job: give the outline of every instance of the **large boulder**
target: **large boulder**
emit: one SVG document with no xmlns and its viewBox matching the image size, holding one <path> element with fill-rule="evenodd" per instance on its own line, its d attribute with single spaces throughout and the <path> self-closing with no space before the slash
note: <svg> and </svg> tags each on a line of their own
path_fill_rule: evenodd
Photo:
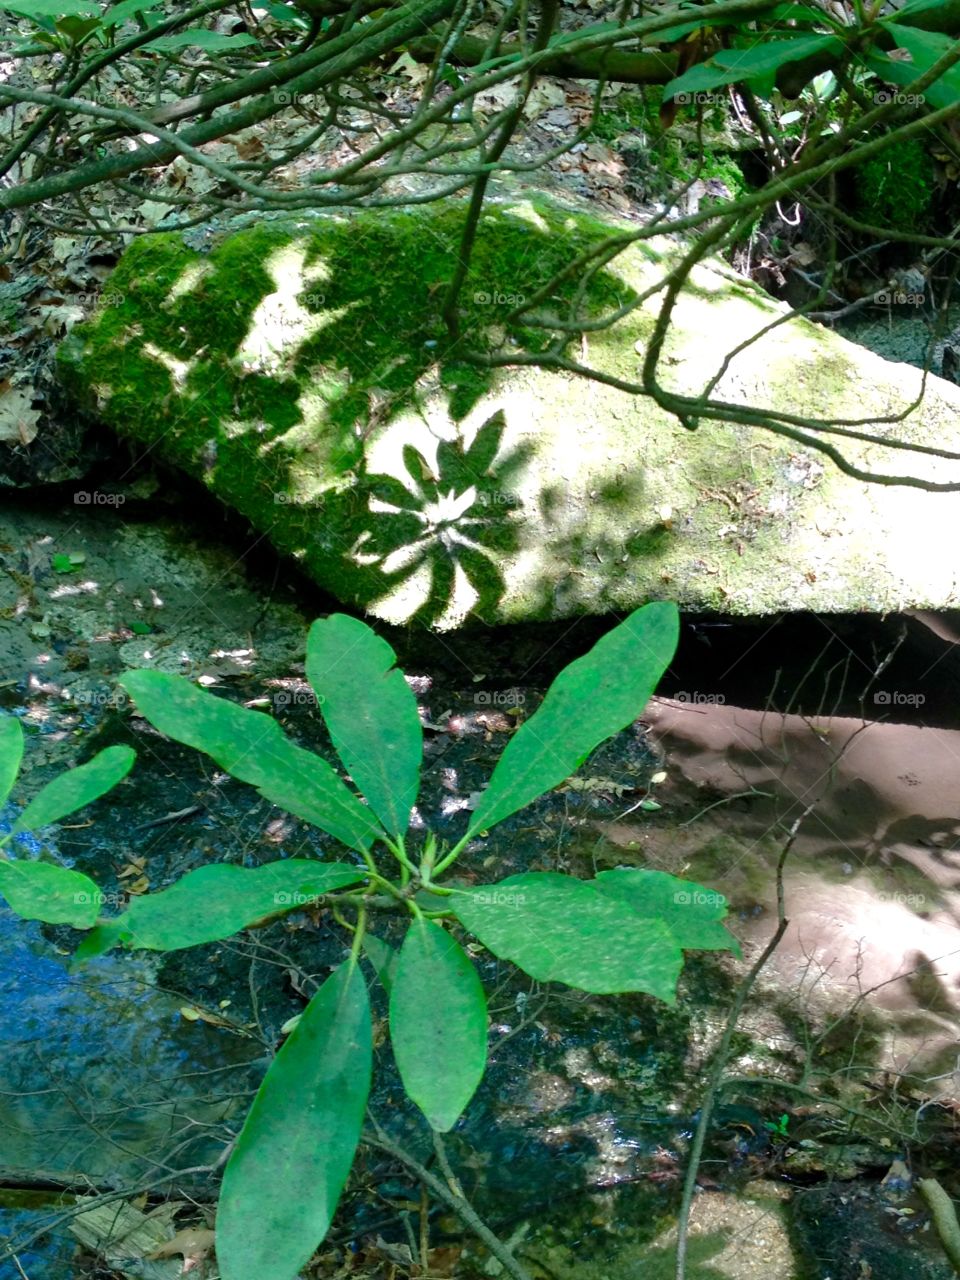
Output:
<svg viewBox="0 0 960 1280">
<path fill-rule="evenodd" d="M 956 604 L 954 564 L 929 548 L 953 545 L 960 520 L 960 496 L 853 481 L 820 455 L 765 431 L 705 421 L 691 433 L 648 400 L 571 374 L 526 367 L 492 373 L 466 363 L 448 343 L 439 313 L 463 224 L 462 203 L 399 211 L 256 221 L 197 247 L 173 233 L 139 240 L 128 249 L 110 282 L 109 302 L 61 348 L 61 369 L 71 392 L 123 435 L 200 479 L 338 598 L 391 622 L 414 620 L 444 629 L 473 616 L 486 621 L 536 620 L 630 608 L 652 597 L 670 597 L 689 609 L 756 615 L 780 610 L 877 611 Z M 714 391 L 723 400 L 877 424 L 876 433 L 957 449 L 960 389 L 930 378 L 922 405 L 903 422 L 879 423 L 918 398 L 920 371 L 889 363 L 810 323 L 791 319 L 734 356 Z M 554 272 L 616 228 L 544 200 L 496 202 L 483 216 L 463 297 L 465 340 L 494 354 L 543 344 L 542 330 L 510 335 L 503 322 L 519 295 L 529 299 Z M 696 394 L 731 349 L 783 316 L 783 307 L 715 261 L 697 268 L 678 305 L 661 366 L 671 388 Z M 670 267 L 679 246 L 666 239 L 635 245 L 588 281 L 573 273 L 543 306 L 559 315 L 582 287 L 594 315 L 634 300 Z M 614 327 L 575 339 L 573 354 L 600 372 L 635 381 L 661 295 L 656 293 Z M 898 453 L 844 439 L 844 452 L 861 466 L 889 472 L 907 467 Z M 960 480 L 960 464 L 912 458 L 926 478 Z"/>
</svg>

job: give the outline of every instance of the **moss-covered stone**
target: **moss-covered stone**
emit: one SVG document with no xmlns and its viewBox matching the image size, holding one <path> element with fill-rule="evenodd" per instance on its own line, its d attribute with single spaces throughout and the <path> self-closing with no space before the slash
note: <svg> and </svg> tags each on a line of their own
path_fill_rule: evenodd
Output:
<svg viewBox="0 0 960 1280">
<path fill-rule="evenodd" d="M 958 516 L 959 500 L 862 486 L 840 477 L 786 440 L 715 422 L 688 433 L 650 402 L 597 382 L 529 367 L 492 373 L 463 358 L 467 348 L 501 354 L 544 349 L 547 330 L 510 323 L 510 312 L 582 251 L 623 228 L 539 199 L 493 203 L 482 219 L 465 288 L 461 339 L 451 342 L 439 311 L 457 259 L 464 205 L 253 222 L 200 251 L 175 234 L 140 239 L 129 248 L 110 281 L 109 303 L 63 345 L 59 367 L 74 393 L 121 433 L 202 480 L 338 598 L 388 620 L 450 628 L 470 614 L 488 621 L 532 620 L 622 609 L 669 595 L 688 607 L 750 613 L 795 608 L 849 610 L 950 604 L 953 585 L 949 568 L 907 554 L 915 521 Z M 715 388 L 720 398 L 843 417 L 879 416 L 913 394 L 909 375 L 808 324 L 791 321 L 734 357 Z M 781 314 L 777 304 L 719 264 L 699 267 L 677 306 L 660 373 L 670 387 L 698 392 L 729 351 Z M 563 315 L 578 302 L 594 318 L 636 300 L 677 254 L 677 245 L 665 240 L 636 245 L 587 280 L 575 271 L 542 303 L 543 314 Z M 602 375 L 635 381 L 659 303 L 655 294 L 613 328 L 574 338 L 571 352 Z M 943 383 L 898 434 L 938 443 L 949 436 L 959 400 Z"/>
</svg>

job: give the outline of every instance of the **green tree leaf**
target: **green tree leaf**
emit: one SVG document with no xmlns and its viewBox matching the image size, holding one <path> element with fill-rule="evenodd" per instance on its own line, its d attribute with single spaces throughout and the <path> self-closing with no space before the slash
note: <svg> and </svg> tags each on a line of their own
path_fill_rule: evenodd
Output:
<svg viewBox="0 0 960 1280">
<path fill-rule="evenodd" d="M 667 928 L 676 947 L 686 950 L 728 950 L 740 955 L 739 943 L 721 922 L 727 914 L 727 901 L 723 895 L 699 885 L 663 872 L 643 869 L 619 868 L 597 874 L 595 884 L 602 893 L 627 905 L 644 922 L 659 921 Z"/>
<path fill-rule="evenodd" d="M 783 66 L 827 50 L 840 55 L 844 48 L 843 41 L 829 34 L 771 41 L 741 49 L 719 51 L 705 62 L 696 64 L 682 75 L 670 81 L 663 89 L 663 100 L 668 101 L 683 93 L 689 94 L 707 91 L 729 84 L 754 81 L 775 73 Z"/>
<path fill-rule="evenodd" d="M 363 851 L 382 833 L 371 810 L 367 809 L 320 757 L 289 742 L 275 720 L 257 711 L 247 709 L 201 690 L 181 676 L 146 670 L 127 672 L 119 682 L 134 699 L 141 714 L 167 736 L 206 753 L 237 779 L 254 785 L 264 797 L 285 810 L 316 825 L 350 847 Z"/>
<path fill-rule="evenodd" d="M 313 623 L 308 636 L 306 666 L 307 676 L 320 701 L 322 712 L 334 745 L 346 769 L 389 834 L 402 837 L 407 831 L 411 810 L 417 798 L 422 750 L 422 732 L 415 696 L 396 664 L 396 656 L 391 646 L 363 622 L 339 613 Z"/>
<path fill-rule="evenodd" d="M 727 913 L 723 896 L 662 872 L 625 870 L 601 873 L 594 881 L 581 881 L 556 873 L 524 873 L 493 884 L 459 891 L 448 900 L 461 923 L 498 957 L 510 960 L 539 981 L 559 981 L 583 990 L 603 994 L 642 990 L 672 1004 L 686 949 L 739 949 L 736 941 L 718 921 Z"/>
<path fill-rule="evenodd" d="M 446 899 L 461 922 L 497 957 L 509 960 L 539 981 L 558 981 L 582 990 L 603 994 L 642 990 L 673 1004 L 677 979 L 682 967 L 682 952 L 673 945 L 669 929 L 658 920 L 638 928 L 637 916 L 625 903 L 600 892 L 596 884 L 557 873 L 523 873 L 494 884 L 474 887 Z"/>
<path fill-rule="evenodd" d="M 907 86 L 926 72 L 945 54 L 955 48 L 955 39 L 942 34 L 899 25 L 889 21 L 886 26 L 898 45 L 910 54 L 912 61 L 907 63 L 875 51 L 867 60 L 870 69 L 884 80 L 902 86 Z M 960 100 L 960 63 L 955 65 L 925 89 L 922 97 L 935 108 L 948 107 Z"/>
<path fill-rule="evenodd" d="M 247 34 L 229 35 L 202 28 L 190 28 L 181 32 L 157 38 L 144 47 L 152 50 L 173 51 L 189 47 L 193 47 L 205 50 L 213 50 L 228 51 L 256 44 L 255 38 Z"/>
<path fill-rule="evenodd" d="M 108 791 L 128 774 L 135 760 L 135 752 L 128 746 L 112 746 L 101 751 L 87 763 L 68 770 L 43 787 L 20 814 L 13 828 L 13 833 L 38 830 L 84 807 Z"/>
<path fill-rule="evenodd" d="M 45 17 L 56 18 L 67 16 L 85 17 L 98 16 L 100 12 L 99 5 L 85 0 L 0 0 L 0 10 L 31 18 Z"/>
<path fill-rule="evenodd" d="M 364 871 L 346 864 L 326 864 L 303 859 L 289 859 L 251 868 L 220 864 L 201 867 L 184 875 L 177 883 L 164 890 L 132 898 L 125 912 L 109 924 L 112 936 L 108 946 L 122 939 L 131 948 L 171 951 L 227 938 L 267 916 L 297 909 L 315 897 L 363 880 Z M 90 955 L 93 942 L 83 954 Z"/>
<path fill-rule="evenodd" d="M 316 993 L 265 1075 L 225 1171 L 216 1225 L 216 1249 L 222 1280 L 293 1280 L 325 1236 L 355 1156 L 370 1086 L 372 1063 L 372 1027 L 366 985 L 357 965 L 349 960 L 338 968 Z"/>
<path fill-rule="evenodd" d="M 368 930 L 364 935 L 362 943 L 362 948 L 373 968 L 384 990 L 389 998 L 399 959 L 399 952 Z"/>
<path fill-rule="evenodd" d="M 101 895 L 96 883 L 84 874 L 48 863 L 0 857 L 0 892 L 13 911 L 25 919 L 54 924 L 66 924 L 78 929 L 88 929 L 94 925 L 99 914 Z"/>
<path fill-rule="evenodd" d="M 17 777 L 22 760 L 24 745 L 23 731 L 19 720 L 14 715 L 0 715 L 0 811 L 5 806 Z"/>
<path fill-rule="evenodd" d="M 105 28 L 113 27 L 142 12 L 160 7 L 162 0 L 121 0 L 120 4 L 115 4 L 104 13 L 102 21 Z"/>
<path fill-rule="evenodd" d="M 389 1014 L 391 1041 L 405 1091 L 423 1112 L 433 1129 L 443 1133 L 451 1129 L 472 1097 L 485 1071 L 487 1054 L 487 1009 L 483 988 L 472 962 L 454 938 L 437 924 L 420 918 L 411 924 L 402 947 L 392 989 Z"/>
<path fill-rule="evenodd" d="M 640 715 L 677 648 L 678 614 L 674 604 L 656 601 L 637 610 L 599 640 L 588 654 L 570 664 L 554 679 L 539 710 L 512 736 L 473 814 L 468 834 L 493 826 L 569 777 L 598 744 L 624 728 Z"/>
<path fill-rule="evenodd" d="M 83 939 L 74 954 L 72 963 L 79 965 L 104 953 L 125 940 L 125 932 L 123 922 L 124 917 L 120 916 L 110 919 L 101 919 L 90 930 Z"/>
</svg>

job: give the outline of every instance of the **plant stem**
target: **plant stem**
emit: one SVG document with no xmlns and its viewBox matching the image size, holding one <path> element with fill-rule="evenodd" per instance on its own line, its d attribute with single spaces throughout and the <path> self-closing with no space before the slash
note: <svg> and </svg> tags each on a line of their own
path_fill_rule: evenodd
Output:
<svg viewBox="0 0 960 1280">
<path fill-rule="evenodd" d="M 960 1276 L 960 1227 L 953 1202 L 937 1179 L 930 1178 L 918 1180 L 917 1188 L 929 1209 L 942 1246 L 956 1274 Z"/>
<path fill-rule="evenodd" d="M 726 1020 L 722 1037 L 710 1072 L 697 1126 L 691 1147 L 682 1195 L 678 1224 L 678 1233 L 675 1280 L 685 1280 L 685 1269 L 690 1211 L 696 1187 L 696 1180 L 716 1095 L 728 1060 L 731 1041 L 745 1003 L 760 972 L 781 941 L 788 924 L 784 904 L 783 871 L 787 856 L 795 840 L 799 827 L 816 805 L 810 804 L 798 817 L 790 827 L 787 840 L 779 858 L 776 871 L 778 922 L 777 929 L 740 986 Z"/>
<path fill-rule="evenodd" d="M 450 1207 L 471 1231 L 483 1242 L 513 1280 L 532 1280 L 528 1272 L 513 1256 L 506 1245 L 487 1226 L 466 1199 L 456 1194 L 443 1182 L 412 1156 L 385 1137 L 376 1138 L 365 1136 L 363 1140 L 367 1145 L 381 1149 L 411 1170 L 421 1182 L 431 1193 Z"/>
</svg>

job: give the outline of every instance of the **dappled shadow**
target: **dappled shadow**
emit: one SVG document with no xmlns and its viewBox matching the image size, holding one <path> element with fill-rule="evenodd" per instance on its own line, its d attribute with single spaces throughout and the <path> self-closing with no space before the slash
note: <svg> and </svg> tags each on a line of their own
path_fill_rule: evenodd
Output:
<svg viewBox="0 0 960 1280">
<path fill-rule="evenodd" d="M 460 338 L 451 340 L 439 312 L 456 263 L 465 210 L 458 202 L 423 214 L 382 210 L 376 218 L 263 221 L 221 241 L 211 252 L 196 252 L 175 235 L 135 242 L 111 279 L 111 302 L 66 343 L 61 360 L 65 377 L 89 402 L 92 388 L 102 417 L 153 453 L 197 476 L 341 600 L 370 608 L 389 598 L 394 619 L 433 624 L 447 613 L 493 619 L 505 590 L 504 561 L 521 550 L 521 533 L 531 511 L 542 521 L 553 500 L 539 501 L 544 486 L 563 496 L 565 480 L 531 468 L 535 444 L 522 441 L 530 402 L 480 402 L 499 386 L 493 373 L 465 355 L 544 350 L 547 332 L 510 319 L 513 310 L 585 249 L 605 239 L 611 228 L 537 202 L 521 207 L 499 207 L 484 218 L 462 294 Z M 604 267 L 585 284 L 578 276 L 563 281 L 544 304 L 551 313 L 598 316 L 636 296 L 622 279 Z M 639 489 L 623 477 L 593 494 L 594 512 L 568 511 L 553 554 L 561 577 L 566 543 L 591 542 L 577 530 L 608 508 L 612 525 Z M 659 536 L 634 538 L 630 554 L 657 555 Z M 531 581 L 531 596 L 547 602 L 557 583 Z M 608 551 L 604 544 L 590 566 L 602 579 Z M 608 574 L 619 572 L 611 553 Z"/>
</svg>

